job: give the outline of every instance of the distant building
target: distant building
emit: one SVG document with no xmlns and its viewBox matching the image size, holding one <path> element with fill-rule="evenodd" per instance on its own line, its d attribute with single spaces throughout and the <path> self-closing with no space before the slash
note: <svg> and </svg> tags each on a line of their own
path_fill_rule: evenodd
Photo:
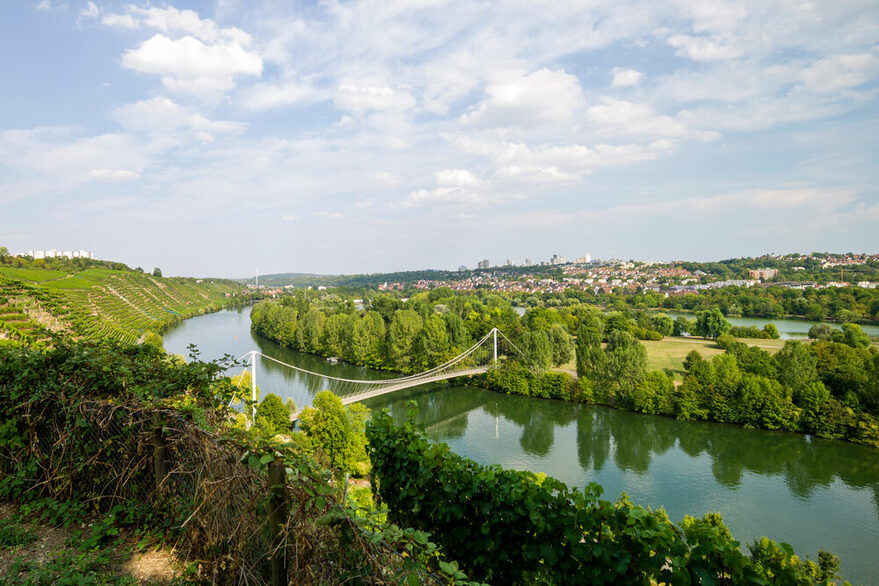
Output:
<svg viewBox="0 0 879 586">
<path fill-rule="evenodd" d="M 555 254 L 551 257 L 550 262 L 550 264 L 555 265 L 560 265 L 568 263 L 566 257 Z"/>
<path fill-rule="evenodd" d="M 94 258 L 92 252 L 83 250 L 75 251 L 60 251 L 56 249 L 49 249 L 47 250 L 30 250 L 23 256 L 29 256 L 35 259 L 56 258 L 66 258 L 70 259 L 77 258 L 83 258 L 90 259 Z"/>
<path fill-rule="evenodd" d="M 464 272 L 469 271 L 468 267 L 465 265 L 461 265 L 458 267 L 458 271 L 460 272 Z"/>
<path fill-rule="evenodd" d="M 514 261 L 511 259 L 506 259 L 505 265 L 508 266 L 514 266 Z"/>
<path fill-rule="evenodd" d="M 759 269 L 749 270 L 749 277 L 752 279 L 761 280 L 765 281 L 777 277 L 778 273 L 779 273 L 778 269 L 763 268 Z"/>
<path fill-rule="evenodd" d="M 524 262 L 524 265 L 527 266 L 531 266 L 534 264 L 531 258 L 526 258 Z"/>
<path fill-rule="evenodd" d="M 490 267 L 490 263 L 489 259 L 484 259 L 478 262 L 478 268 L 482 269 L 486 269 Z"/>
<path fill-rule="evenodd" d="M 575 263 L 580 264 L 588 264 L 592 261 L 591 255 L 590 253 L 586 253 L 585 255 L 574 260 Z"/>
</svg>

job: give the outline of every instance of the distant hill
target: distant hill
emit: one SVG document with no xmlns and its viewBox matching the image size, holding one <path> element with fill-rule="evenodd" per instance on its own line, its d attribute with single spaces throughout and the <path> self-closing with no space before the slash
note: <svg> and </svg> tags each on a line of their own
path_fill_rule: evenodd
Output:
<svg viewBox="0 0 879 586">
<path fill-rule="evenodd" d="M 20 268 L 0 264 L 0 339 L 36 341 L 47 337 L 50 331 L 69 332 L 84 338 L 109 338 L 126 342 L 136 342 L 148 330 L 160 332 L 169 325 L 181 319 L 212 311 L 237 302 L 242 291 L 241 285 L 231 280 L 183 278 L 179 277 L 163 278 L 129 270 L 92 266 L 78 271 L 72 266 L 64 266 L 62 271 L 55 268 Z"/>
<path fill-rule="evenodd" d="M 278 287 L 290 285 L 297 287 L 331 286 L 357 288 L 374 288 L 385 282 L 392 283 L 412 284 L 420 280 L 461 280 L 475 274 L 492 273 L 500 275 L 515 276 L 525 274 L 531 274 L 545 276 L 560 274 L 558 267 L 550 266 L 506 267 L 454 271 L 435 269 L 429 269 L 383 273 L 343 275 L 323 275 L 300 273 L 287 273 L 259 275 L 259 284 L 263 286 Z M 255 284 L 254 278 L 236 280 L 244 284 Z"/>
</svg>

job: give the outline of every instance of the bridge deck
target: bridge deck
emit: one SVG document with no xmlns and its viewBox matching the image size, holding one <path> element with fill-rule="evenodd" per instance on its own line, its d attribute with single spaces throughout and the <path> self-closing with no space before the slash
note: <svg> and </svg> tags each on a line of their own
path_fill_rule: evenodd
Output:
<svg viewBox="0 0 879 586">
<path fill-rule="evenodd" d="M 400 390 L 438 381 L 484 373 L 488 371 L 489 366 L 481 366 L 458 371 L 442 373 L 428 377 L 392 384 L 372 390 L 342 398 L 342 404 L 348 404 L 380 396 Z M 294 422 L 298 420 L 299 410 L 291 415 L 291 421 Z M 379 383 L 382 381 L 375 381 Z"/>
</svg>

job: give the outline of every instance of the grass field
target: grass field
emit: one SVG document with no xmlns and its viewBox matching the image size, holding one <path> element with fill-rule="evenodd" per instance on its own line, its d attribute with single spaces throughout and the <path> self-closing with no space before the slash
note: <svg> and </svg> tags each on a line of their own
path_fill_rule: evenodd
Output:
<svg viewBox="0 0 879 586">
<path fill-rule="evenodd" d="M 36 282 L 37 283 L 65 277 L 66 273 L 61 271 L 40 269 L 30 269 L 6 267 L 0 267 L 0 274 L 13 279 Z"/>
<path fill-rule="evenodd" d="M 648 370 L 660 370 L 668 368 L 676 372 L 678 378 L 682 378 L 684 373 L 683 361 L 689 352 L 696 349 L 705 359 L 709 359 L 716 355 L 723 353 L 722 349 L 718 348 L 713 340 L 693 337 L 667 337 L 659 341 L 640 341 L 646 347 L 648 359 Z M 757 339 L 740 339 L 739 341 L 750 346 L 758 346 L 773 355 L 784 346 L 785 340 Z M 562 370 L 576 371 L 576 360 L 572 361 L 558 368 Z"/>
<path fill-rule="evenodd" d="M 42 284 L 43 287 L 53 289 L 86 289 L 96 285 L 97 284 L 93 281 L 74 276 L 47 282 Z"/>
<path fill-rule="evenodd" d="M 689 338 L 667 337 L 659 341 L 643 341 L 648 353 L 648 370 L 659 370 L 668 368 L 680 373 L 684 372 L 683 365 L 683 360 L 690 351 L 697 350 L 704 358 L 709 359 L 714 356 L 723 353 L 723 350 L 717 347 L 714 341 L 700 338 Z M 757 346 L 773 354 L 784 346 L 785 340 L 749 339 L 740 339 L 739 341 L 750 346 Z"/>
</svg>

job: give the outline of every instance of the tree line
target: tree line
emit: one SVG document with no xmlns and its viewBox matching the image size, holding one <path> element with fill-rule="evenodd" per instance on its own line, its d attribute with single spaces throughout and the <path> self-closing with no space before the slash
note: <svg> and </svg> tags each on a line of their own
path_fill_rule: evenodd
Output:
<svg viewBox="0 0 879 586">
<path fill-rule="evenodd" d="M 605 313 L 594 306 L 580 303 L 557 308 L 531 307 L 520 317 L 503 296 L 483 292 L 464 294 L 445 289 L 419 293 L 405 301 L 389 293 L 376 295 L 361 308 L 334 294 L 297 293 L 278 302 L 263 302 L 252 308 L 253 331 L 292 349 L 325 355 L 376 368 L 416 372 L 436 366 L 459 354 L 497 326 L 524 352 L 524 356 L 510 356 L 503 367 L 479 379 L 485 386 L 503 392 L 608 405 L 648 413 L 742 424 L 753 427 L 797 431 L 879 446 L 879 356 L 857 324 L 845 324 L 842 330 L 813 331 L 814 343 L 789 340 L 777 356 L 739 341 L 732 334 L 736 332 L 718 308 L 698 311 L 692 320 L 627 309 Z M 675 384 L 675 371 L 648 371 L 647 349 L 638 339 L 659 339 L 684 332 L 715 340 L 725 353 L 707 361 L 694 352 L 684 361 L 683 380 Z M 576 364 L 576 384 L 565 374 L 549 370 L 555 367 Z M 765 337 L 778 337 L 777 329 L 770 325 L 758 332 Z"/>
</svg>

